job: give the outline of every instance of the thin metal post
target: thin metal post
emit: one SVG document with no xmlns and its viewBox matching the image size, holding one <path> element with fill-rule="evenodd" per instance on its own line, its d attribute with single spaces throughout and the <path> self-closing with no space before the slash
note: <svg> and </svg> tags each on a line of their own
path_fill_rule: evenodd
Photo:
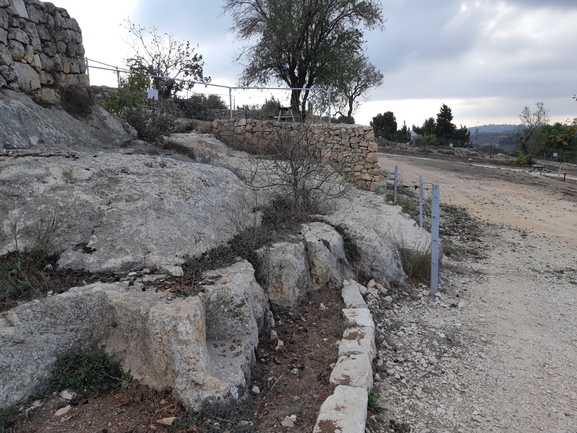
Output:
<svg viewBox="0 0 577 433">
<path fill-rule="evenodd" d="M 394 189 L 393 204 L 396 205 L 397 201 L 398 183 L 398 167 L 396 164 L 395 168 L 394 177 Z"/>
<path fill-rule="evenodd" d="M 438 292 L 439 270 L 439 248 L 440 250 L 439 235 L 440 209 L 440 185 L 433 185 L 432 190 L 432 212 L 431 235 L 431 288 L 430 293 L 432 297 Z"/>
<path fill-rule="evenodd" d="M 232 101 L 232 89 L 233 88 L 229 87 L 229 103 L 230 119 L 233 120 L 233 116 Z"/>
<path fill-rule="evenodd" d="M 423 213 L 423 180 L 422 175 L 419 175 L 419 182 L 418 186 L 419 190 L 419 224 L 420 228 L 424 228 Z"/>
</svg>

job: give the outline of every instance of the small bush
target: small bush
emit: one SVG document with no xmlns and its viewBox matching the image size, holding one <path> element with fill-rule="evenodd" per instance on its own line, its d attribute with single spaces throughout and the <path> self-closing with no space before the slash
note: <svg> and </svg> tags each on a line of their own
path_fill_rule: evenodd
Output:
<svg viewBox="0 0 577 433">
<path fill-rule="evenodd" d="M 51 376 L 50 388 L 58 391 L 66 389 L 79 393 L 108 391 L 122 387 L 132 381 L 132 377 L 120 367 L 120 363 L 110 358 L 107 354 L 102 351 L 98 351 L 91 354 L 70 353 L 59 356 L 54 365 Z"/>
<path fill-rule="evenodd" d="M 125 108 L 121 116 L 132 126 L 136 129 L 139 139 L 151 142 L 162 142 L 165 136 L 169 136 L 173 129 L 175 122 L 173 117 L 167 114 L 147 110 L 143 107 Z"/>
<path fill-rule="evenodd" d="M 417 282 L 426 282 L 430 281 L 431 273 L 431 256 L 430 249 L 418 247 L 414 248 L 408 248 L 401 245 L 398 249 L 400 256 L 402 266 L 405 273 L 406 273 L 410 280 Z"/>
<path fill-rule="evenodd" d="M 88 88 L 73 86 L 65 87 L 60 90 L 61 102 L 62 108 L 68 113 L 75 117 L 80 117 L 84 118 L 89 116 L 92 112 L 92 108 L 94 104 L 94 99 L 91 90 Z"/>
<path fill-rule="evenodd" d="M 56 249 L 56 237 L 63 224 L 59 217 L 54 216 L 49 219 L 41 220 L 36 227 L 34 243 L 30 249 L 12 252 L 0 258 L 0 311 L 14 307 L 19 301 L 31 299 L 47 291 L 43 275 L 44 269 L 54 266 L 58 258 L 58 253 Z M 15 221 L 12 225 L 13 235 L 18 249 L 19 227 Z"/>
</svg>

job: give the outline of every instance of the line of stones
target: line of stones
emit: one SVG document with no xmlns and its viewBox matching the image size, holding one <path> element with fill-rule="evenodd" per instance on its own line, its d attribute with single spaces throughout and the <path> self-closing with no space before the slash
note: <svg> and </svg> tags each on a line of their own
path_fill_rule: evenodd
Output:
<svg viewBox="0 0 577 433">
<path fill-rule="evenodd" d="M 375 328 L 372 316 L 361 293 L 366 293 L 368 289 L 353 280 L 345 280 L 343 283 L 342 296 L 346 307 L 343 313 L 350 327 L 345 330 L 339 345 L 339 358 L 330 376 L 330 382 L 337 385 L 332 395 L 327 398 L 321 407 L 313 433 L 329 433 L 339 431 L 345 433 L 364 433 L 366 424 L 368 397 L 373 385 L 373 378 L 372 363 L 376 355 L 375 338 Z"/>
</svg>

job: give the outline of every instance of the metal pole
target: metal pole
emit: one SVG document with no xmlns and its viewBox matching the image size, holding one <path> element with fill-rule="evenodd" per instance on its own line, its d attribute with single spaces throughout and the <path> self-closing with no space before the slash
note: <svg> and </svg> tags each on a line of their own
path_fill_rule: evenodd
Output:
<svg viewBox="0 0 577 433">
<path fill-rule="evenodd" d="M 432 212 L 431 235 L 431 286 L 430 295 L 433 296 L 438 292 L 439 270 L 439 248 L 440 250 L 439 238 L 440 202 L 440 185 L 433 185 L 432 190 Z"/>
<path fill-rule="evenodd" d="M 420 228 L 424 228 L 423 215 L 423 182 L 422 175 L 419 175 L 419 182 L 418 186 L 419 190 L 419 224 Z"/>
<path fill-rule="evenodd" d="M 393 204 L 396 205 L 397 201 L 398 182 L 398 167 L 396 164 L 395 168 L 394 179 L 394 189 Z"/>
<path fill-rule="evenodd" d="M 232 101 L 232 88 L 230 87 L 228 88 L 229 92 L 229 103 L 230 119 L 233 120 L 233 116 Z"/>
<path fill-rule="evenodd" d="M 328 94 L 328 123 L 331 124 L 331 91 L 329 88 L 327 92 Z"/>
</svg>

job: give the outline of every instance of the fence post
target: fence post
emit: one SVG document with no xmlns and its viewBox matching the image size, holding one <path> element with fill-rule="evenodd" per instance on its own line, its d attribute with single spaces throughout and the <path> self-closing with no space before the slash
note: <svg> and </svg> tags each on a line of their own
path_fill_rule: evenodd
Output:
<svg viewBox="0 0 577 433">
<path fill-rule="evenodd" d="M 420 228 L 424 228 L 423 215 L 423 182 L 422 175 L 419 175 L 419 182 L 418 186 L 419 190 L 419 224 Z"/>
<path fill-rule="evenodd" d="M 433 296 L 438 292 L 439 268 L 439 252 L 440 248 L 439 241 L 440 205 L 440 185 L 433 185 L 432 190 L 432 212 L 431 235 L 431 286 L 430 295 Z"/>
<path fill-rule="evenodd" d="M 394 189 L 393 204 L 396 205 L 397 201 L 398 180 L 398 165 L 395 166 L 394 179 Z"/>
<path fill-rule="evenodd" d="M 232 121 L 233 117 L 232 98 L 232 89 L 233 88 L 229 87 L 229 106 L 230 118 Z"/>
</svg>

